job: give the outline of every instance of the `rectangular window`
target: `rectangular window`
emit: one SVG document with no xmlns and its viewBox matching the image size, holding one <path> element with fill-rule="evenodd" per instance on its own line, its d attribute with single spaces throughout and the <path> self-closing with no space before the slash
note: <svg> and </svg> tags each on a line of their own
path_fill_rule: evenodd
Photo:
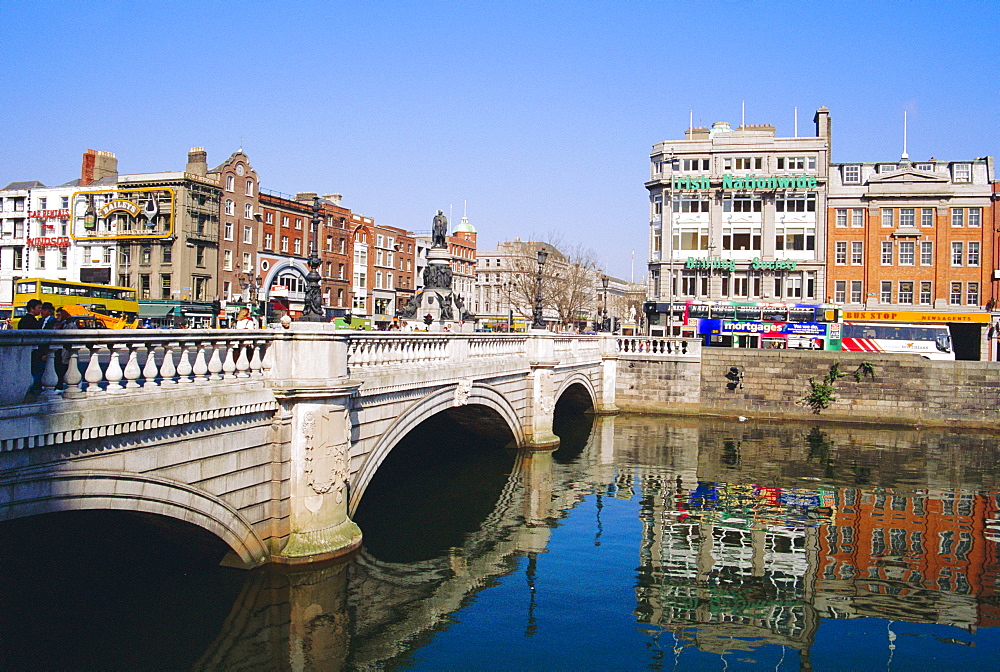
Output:
<svg viewBox="0 0 1000 672">
<path fill-rule="evenodd" d="M 893 265 L 893 243 L 890 241 L 883 241 L 881 249 L 881 265 Z"/>
<path fill-rule="evenodd" d="M 723 229 L 723 242 L 722 249 L 729 251 L 761 251 L 761 229 L 750 227 L 736 227 L 725 225 Z"/>
<path fill-rule="evenodd" d="M 280 251 L 286 253 L 289 251 L 289 240 L 288 236 L 281 236 L 280 243 Z"/>
<path fill-rule="evenodd" d="M 852 210 L 852 217 L 851 224 L 852 228 L 864 228 L 864 210 L 860 208 L 856 208 Z"/>
<path fill-rule="evenodd" d="M 775 210 L 778 212 L 815 212 L 816 208 L 816 193 L 803 194 L 791 193 L 786 194 L 776 197 L 775 204 Z"/>
<path fill-rule="evenodd" d="M 962 298 L 962 282 L 951 282 L 950 285 L 949 304 L 953 305 L 960 305 Z"/>
<path fill-rule="evenodd" d="M 952 255 L 951 266 L 962 266 L 963 262 L 963 242 L 952 242 L 951 246 L 952 248 Z"/>
<path fill-rule="evenodd" d="M 800 227 L 796 228 L 789 227 L 785 228 L 779 225 L 775 230 L 775 249 L 785 251 L 794 251 L 815 250 L 815 228 L 811 227 L 803 228 Z"/>
<path fill-rule="evenodd" d="M 967 266 L 980 266 L 980 243 L 977 241 L 969 241 L 967 244 Z"/>
<path fill-rule="evenodd" d="M 845 184 L 857 184 L 861 182 L 860 169 L 860 165 L 847 165 L 843 167 L 843 180 Z"/>
<path fill-rule="evenodd" d="M 880 302 L 884 304 L 888 304 L 892 302 L 892 285 L 891 281 L 881 281 L 880 296 Z"/>
<path fill-rule="evenodd" d="M 326 237 L 326 251 L 331 252 L 333 251 L 333 236 L 329 235 L 327 236 Z"/>
<path fill-rule="evenodd" d="M 846 302 L 846 280 L 839 280 L 835 281 L 834 300 L 835 303 L 841 303 L 841 304 Z"/>
<path fill-rule="evenodd" d="M 964 208 L 953 208 L 952 211 L 951 223 L 952 227 L 962 227 L 964 224 Z"/>
<path fill-rule="evenodd" d="M 160 299 L 166 300 L 171 298 L 171 274 L 160 274 Z"/>
<path fill-rule="evenodd" d="M 232 271 L 233 267 L 233 254 L 231 250 L 224 250 L 223 270 L 228 271 Z"/>
<path fill-rule="evenodd" d="M 24 248 L 19 246 L 13 248 L 13 257 L 12 270 L 24 270 Z"/>
<path fill-rule="evenodd" d="M 242 269 L 247 272 L 252 272 L 253 268 L 250 253 L 244 252 L 242 256 Z"/>
<path fill-rule="evenodd" d="M 966 301 L 967 305 L 979 305 L 979 282 L 967 282 L 967 296 Z"/>
<path fill-rule="evenodd" d="M 915 210 L 912 208 L 901 208 L 899 216 L 899 225 L 902 227 L 915 227 Z"/>
<path fill-rule="evenodd" d="M 835 243 L 835 263 L 838 265 L 846 265 L 847 261 L 847 242 L 839 241 Z"/>
<path fill-rule="evenodd" d="M 878 173 L 884 173 L 893 172 L 898 170 L 898 164 L 878 164 Z"/>
<path fill-rule="evenodd" d="M 967 222 L 969 227 L 980 227 L 981 223 L 981 208 L 968 208 L 968 217 Z"/>
<path fill-rule="evenodd" d="M 914 283 L 911 281 L 900 281 L 898 291 L 898 303 L 908 305 L 913 303 L 913 295 Z"/>
<path fill-rule="evenodd" d="M 36 269 L 45 269 L 46 258 L 46 250 L 43 248 L 37 251 L 36 262 Z"/>
<path fill-rule="evenodd" d="M 281 226 L 284 228 L 288 228 L 289 226 L 289 217 L 287 216 L 282 216 L 281 222 Z"/>
<path fill-rule="evenodd" d="M 265 214 L 265 223 L 273 225 L 274 221 L 273 217 L 273 213 L 269 212 Z"/>
<path fill-rule="evenodd" d="M 851 280 L 851 303 L 861 303 L 863 298 L 861 288 L 861 280 Z"/>
<path fill-rule="evenodd" d="M 144 299 L 151 299 L 151 278 L 149 274 L 139 274 L 139 298 Z"/>
<path fill-rule="evenodd" d="M 889 208 L 882 208 L 881 213 L 882 227 L 890 228 L 894 226 L 894 214 L 893 209 Z"/>
<path fill-rule="evenodd" d="M 253 226 L 243 226 L 243 243 L 252 244 L 253 240 Z"/>
<path fill-rule="evenodd" d="M 932 283 L 929 281 L 921 281 L 920 286 L 920 295 L 919 299 L 921 305 L 930 305 L 932 302 Z"/>
<path fill-rule="evenodd" d="M 303 226 L 303 222 L 302 218 L 296 218 L 295 223 L 295 229 L 300 230 L 302 230 Z"/>
<path fill-rule="evenodd" d="M 836 227 L 841 228 L 846 228 L 848 219 L 848 213 L 847 209 L 836 209 L 836 218 L 835 223 Z"/>
<path fill-rule="evenodd" d="M 971 174 L 971 164 L 967 163 L 957 163 L 953 165 L 952 174 L 952 178 L 954 183 L 968 183 L 972 181 Z"/>
<path fill-rule="evenodd" d="M 899 256 L 898 263 L 901 265 L 915 265 L 915 242 L 911 241 L 901 241 L 899 244 Z"/>
<path fill-rule="evenodd" d="M 59 256 L 58 269 L 66 269 L 68 260 L 68 251 L 66 248 L 62 248 L 59 252 Z"/>
<path fill-rule="evenodd" d="M 264 237 L 264 247 L 269 250 L 273 249 L 273 233 L 266 233 Z"/>
<path fill-rule="evenodd" d="M 302 239 L 296 238 L 293 242 L 294 255 L 301 255 L 302 247 Z"/>
<path fill-rule="evenodd" d="M 920 261 L 921 265 L 929 266 L 934 264 L 933 255 L 933 242 L 929 241 L 921 241 L 920 246 Z"/>
<path fill-rule="evenodd" d="M 225 222 L 224 227 L 224 239 L 228 241 L 233 241 L 233 222 Z"/>
<path fill-rule="evenodd" d="M 934 208 L 921 208 L 921 226 L 927 228 L 933 227 L 934 223 Z"/>
<path fill-rule="evenodd" d="M 864 261 L 863 256 L 863 249 L 864 243 L 861 241 L 852 241 L 851 246 L 851 265 L 863 265 Z"/>
<path fill-rule="evenodd" d="M 203 268 L 205 267 L 205 247 L 199 245 L 195 247 L 196 259 L 195 261 L 196 267 Z"/>
<path fill-rule="evenodd" d="M 674 213 L 709 212 L 710 208 L 710 199 L 699 194 L 678 194 L 673 199 L 672 208 Z"/>
<path fill-rule="evenodd" d="M 685 251 L 694 250 L 708 250 L 709 231 L 706 226 L 705 228 L 678 228 L 674 230 L 673 239 L 673 249 Z"/>
<path fill-rule="evenodd" d="M 140 257 L 140 264 L 147 265 L 151 263 L 151 246 L 145 246 L 141 248 Z"/>
</svg>

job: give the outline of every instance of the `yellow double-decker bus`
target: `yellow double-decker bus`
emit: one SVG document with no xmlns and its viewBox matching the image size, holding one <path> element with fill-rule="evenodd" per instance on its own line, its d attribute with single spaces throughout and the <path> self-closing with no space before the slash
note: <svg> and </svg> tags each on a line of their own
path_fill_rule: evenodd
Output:
<svg viewBox="0 0 1000 672">
<path fill-rule="evenodd" d="M 43 303 L 51 303 L 55 309 L 70 305 L 78 306 L 93 314 L 105 328 L 132 328 L 136 326 L 139 309 L 136 290 L 131 288 L 47 279 L 30 278 L 17 281 L 14 286 L 13 309 L 13 321 L 15 328 L 19 321 L 26 313 L 26 305 L 30 299 L 37 299 Z"/>
</svg>

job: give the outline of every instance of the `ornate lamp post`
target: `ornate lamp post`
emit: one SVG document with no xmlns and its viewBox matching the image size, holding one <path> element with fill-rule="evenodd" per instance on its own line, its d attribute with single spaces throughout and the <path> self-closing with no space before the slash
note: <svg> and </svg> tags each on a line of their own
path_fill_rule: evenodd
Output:
<svg viewBox="0 0 1000 672">
<path fill-rule="evenodd" d="M 537 282 L 535 303 L 533 317 L 532 329 L 545 329 L 542 312 L 542 275 L 543 267 L 547 259 L 548 253 L 543 247 L 537 251 L 537 261 L 538 265 Z"/>
<path fill-rule="evenodd" d="M 244 300 L 250 309 L 252 314 L 256 314 L 258 307 L 258 292 L 262 280 L 260 276 L 254 276 L 252 267 L 247 269 L 242 273 L 238 277 Z"/>
<path fill-rule="evenodd" d="M 603 307 L 602 314 L 601 331 L 610 331 L 608 322 L 607 303 L 607 295 L 609 283 L 609 276 L 603 275 L 601 280 L 603 291 Z"/>
<path fill-rule="evenodd" d="M 322 263 L 318 255 L 318 239 L 319 226 L 322 219 L 319 213 L 320 209 L 320 200 L 318 196 L 314 197 L 312 209 L 310 245 L 310 255 L 307 262 L 310 270 L 306 277 L 307 284 L 305 294 L 304 309 L 301 321 L 314 322 L 322 322 L 326 320 L 323 309 L 320 282 L 321 276 L 318 270 Z"/>
</svg>

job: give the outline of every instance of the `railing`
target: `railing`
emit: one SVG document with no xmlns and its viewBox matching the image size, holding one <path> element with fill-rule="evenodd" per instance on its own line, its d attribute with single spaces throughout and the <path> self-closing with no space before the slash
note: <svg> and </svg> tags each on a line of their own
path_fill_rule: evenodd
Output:
<svg viewBox="0 0 1000 672">
<path fill-rule="evenodd" d="M 623 337 L 617 337 L 618 353 L 628 355 L 640 355 L 654 358 L 699 357 L 701 352 L 701 342 L 697 339 L 691 339 L 663 337 Z"/>
<path fill-rule="evenodd" d="M 264 377 L 269 367 L 266 356 L 273 334 L 265 330 L 244 331 L 192 330 L 82 330 L 50 332 L 34 331 L 0 333 L 0 370 L 3 374 L 0 384 L 0 404 L 14 404 L 36 400 L 69 399 L 118 394 L 131 391 L 160 391 L 174 387 L 205 384 L 214 381 Z"/>
<path fill-rule="evenodd" d="M 357 332 L 350 335 L 348 346 L 348 368 L 351 375 L 361 371 L 377 368 L 410 367 L 417 365 L 430 365 L 498 357 L 525 356 L 527 337 L 514 335 L 429 333 L 369 333 Z"/>
</svg>

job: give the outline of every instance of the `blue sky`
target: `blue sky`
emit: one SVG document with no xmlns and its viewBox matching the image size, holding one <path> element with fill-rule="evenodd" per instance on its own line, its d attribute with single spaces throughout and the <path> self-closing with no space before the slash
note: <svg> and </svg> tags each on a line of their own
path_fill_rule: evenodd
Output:
<svg viewBox="0 0 1000 672">
<path fill-rule="evenodd" d="M 243 145 L 266 188 L 279 191 L 340 192 L 345 205 L 384 224 L 426 231 L 437 208 L 460 219 L 465 200 L 483 250 L 502 240 L 552 237 L 593 249 L 611 274 L 627 278 L 643 279 L 648 229 L 648 153 L 655 142 L 682 137 L 692 109 L 696 126 L 724 120 L 738 125 L 744 100 L 747 123 L 774 123 L 779 135 L 793 135 L 793 108 L 798 108 L 800 136 L 813 133 L 812 115 L 823 104 L 831 109 L 834 160 L 892 160 L 902 151 L 902 112 L 908 111 L 908 149 L 912 158 L 954 159 L 996 154 L 1000 105 L 996 22 L 1000 5 L 995 2 L 805 2 L 568 2 L 562 1 L 356 2 L 53 2 L 0 0 L 0 58 L 6 82 L 0 102 L 0 184 L 31 178 L 53 185 L 78 177 L 81 153 L 86 147 L 116 152 L 121 173 L 182 169 L 190 146 L 205 146 L 212 166 Z"/>
</svg>

